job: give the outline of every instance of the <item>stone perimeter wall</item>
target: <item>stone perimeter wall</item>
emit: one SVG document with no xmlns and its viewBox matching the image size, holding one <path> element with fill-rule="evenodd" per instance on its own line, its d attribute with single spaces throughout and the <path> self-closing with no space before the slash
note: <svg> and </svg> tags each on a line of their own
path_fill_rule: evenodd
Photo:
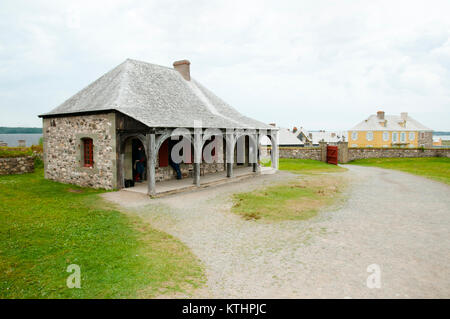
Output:
<svg viewBox="0 0 450 319">
<path fill-rule="evenodd" d="M 113 112 L 108 114 L 98 114 L 78 116 L 46 118 L 43 121 L 44 151 L 44 162 L 45 178 L 64 183 L 68 183 L 86 187 L 113 189 L 117 187 L 116 147 L 115 116 Z M 93 138 L 94 162 L 93 167 L 84 167 L 82 160 L 82 138 Z"/>
<path fill-rule="evenodd" d="M 346 144 L 342 143 L 338 144 L 339 152 L 339 163 L 346 163 L 353 160 L 371 158 L 402 158 L 425 157 L 450 157 L 450 148 L 447 149 L 443 148 L 366 148 L 348 148 Z M 316 147 L 312 148 L 304 147 L 280 147 L 279 152 L 280 158 L 310 159 L 326 161 L 326 155 L 321 152 L 327 148 L 323 147 Z"/>
<path fill-rule="evenodd" d="M 428 148 L 424 149 L 416 148 L 348 148 L 348 161 L 359 159 L 376 158 L 397 158 L 430 157 L 450 157 L 450 149 L 438 149 Z"/>
<path fill-rule="evenodd" d="M 31 156 L 27 156 L 25 157 L 0 158 L 0 175 L 21 174 L 34 172 L 34 158 Z"/>
<path fill-rule="evenodd" d="M 311 159 L 321 161 L 322 159 L 322 149 L 319 147 L 285 147 L 280 147 L 279 150 L 279 158 L 303 159 Z"/>
</svg>

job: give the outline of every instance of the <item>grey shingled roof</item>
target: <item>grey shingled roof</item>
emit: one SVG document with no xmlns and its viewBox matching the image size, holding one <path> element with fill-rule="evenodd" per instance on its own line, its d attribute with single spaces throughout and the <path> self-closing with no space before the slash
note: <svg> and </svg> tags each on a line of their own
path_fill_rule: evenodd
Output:
<svg viewBox="0 0 450 319">
<path fill-rule="evenodd" d="M 399 124 L 403 122 L 403 120 L 400 115 L 385 115 L 384 118 L 386 121 L 384 126 L 380 123 L 384 122 L 378 118 L 377 115 L 372 115 L 365 120 L 361 122 L 352 128 L 351 131 L 408 131 L 432 131 L 431 129 L 423 125 L 416 120 L 411 117 L 412 116 L 407 115 L 403 126 Z"/>
<path fill-rule="evenodd" d="M 201 121 L 204 128 L 241 128 L 274 129 L 274 127 L 242 115 L 232 107 L 223 101 L 195 80 L 186 81 L 179 72 L 171 68 L 166 67 L 135 60 L 127 59 L 127 60 L 86 87 L 50 112 L 39 116 L 44 117 L 49 117 L 53 115 L 57 115 L 115 110 L 125 114 L 137 120 L 150 127 L 194 127 L 194 121 Z"/>
</svg>

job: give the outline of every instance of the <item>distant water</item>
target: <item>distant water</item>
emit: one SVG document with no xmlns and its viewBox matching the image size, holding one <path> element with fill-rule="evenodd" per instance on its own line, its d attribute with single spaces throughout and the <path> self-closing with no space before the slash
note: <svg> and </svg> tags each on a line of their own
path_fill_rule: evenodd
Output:
<svg viewBox="0 0 450 319">
<path fill-rule="evenodd" d="M 26 142 L 26 146 L 37 145 L 39 144 L 39 140 L 42 136 L 42 134 L 0 134 L 0 143 L 5 142 L 9 144 L 7 145 L 13 147 L 18 146 L 18 140 L 25 140 Z"/>
</svg>

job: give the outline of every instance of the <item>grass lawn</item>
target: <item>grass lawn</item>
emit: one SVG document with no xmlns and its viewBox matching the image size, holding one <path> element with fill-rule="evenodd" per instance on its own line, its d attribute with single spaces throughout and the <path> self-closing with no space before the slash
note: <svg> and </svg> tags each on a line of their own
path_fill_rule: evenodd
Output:
<svg viewBox="0 0 450 319">
<path fill-rule="evenodd" d="M 330 164 L 315 160 L 305 159 L 293 159 L 279 158 L 279 169 L 293 172 L 298 173 L 306 174 L 326 172 L 342 172 L 348 170 L 339 166 Z"/>
<path fill-rule="evenodd" d="M 97 195 L 100 191 L 52 182 L 44 179 L 42 168 L 33 173 L 21 175 L 0 176 L 0 298 L 116 298 L 153 297 L 164 293 L 187 292 L 204 282 L 202 268 L 197 260 L 187 247 L 169 235 L 155 230 L 137 219 L 133 219 L 103 203 Z M 66 270 L 70 264 L 78 264 L 81 269 L 81 288 L 68 289 L 65 282 L 70 274 Z"/>
<path fill-rule="evenodd" d="M 329 172 L 333 172 L 346 171 L 347 169 L 334 165 L 315 160 L 307 159 L 295 159 L 279 158 L 279 170 L 283 170 L 290 171 L 294 173 L 309 174 L 313 173 Z M 271 167 L 271 160 L 261 161 L 261 165 L 267 167 Z"/>
<path fill-rule="evenodd" d="M 334 203 L 340 196 L 341 189 L 344 183 L 342 177 L 334 175 L 322 174 L 329 172 L 342 172 L 347 169 L 313 160 L 289 159 L 279 159 L 279 164 L 280 170 L 284 170 L 305 175 L 291 182 L 272 186 L 254 191 L 243 193 L 234 194 L 232 198 L 233 202 L 232 211 L 237 214 L 248 220 L 256 220 L 260 219 L 269 221 L 292 220 L 304 220 L 315 216 L 319 210 Z"/>
<path fill-rule="evenodd" d="M 391 158 L 369 159 L 354 160 L 348 164 L 352 164 L 366 166 L 374 166 L 389 169 L 393 169 L 419 175 L 445 183 L 450 185 L 450 158 L 437 157 L 435 158 Z"/>
</svg>

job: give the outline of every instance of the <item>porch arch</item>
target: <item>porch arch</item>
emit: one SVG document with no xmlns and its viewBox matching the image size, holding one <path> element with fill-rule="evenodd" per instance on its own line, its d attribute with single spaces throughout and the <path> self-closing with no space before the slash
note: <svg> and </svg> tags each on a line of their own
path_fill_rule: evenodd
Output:
<svg viewBox="0 0 450 319">
<path fill-rule="evenodd" d="M 118 148 L 119 146 L 118 170 L 119 172 L 118 177 L 119 179 L 118 184 L 119 188 L 125 187 L 125 181 L 126 177 L 128 177 L 125 171 L 125 167 L 127 159 L 125 155 L 126 147 L 128 141 L 133 141 L 131 140 L 136 139 L 141 142 L 143 146 L 147 164 L 145 168 L 145 174 L 148 180 L 149 172 L 149 163 L 150 155 L 149 157 L 147 138 L 144 134 L 136 133 L 129 133 L 125 134 L 121 134 L 119 137 L 119 143 Z"/>
</svg>

